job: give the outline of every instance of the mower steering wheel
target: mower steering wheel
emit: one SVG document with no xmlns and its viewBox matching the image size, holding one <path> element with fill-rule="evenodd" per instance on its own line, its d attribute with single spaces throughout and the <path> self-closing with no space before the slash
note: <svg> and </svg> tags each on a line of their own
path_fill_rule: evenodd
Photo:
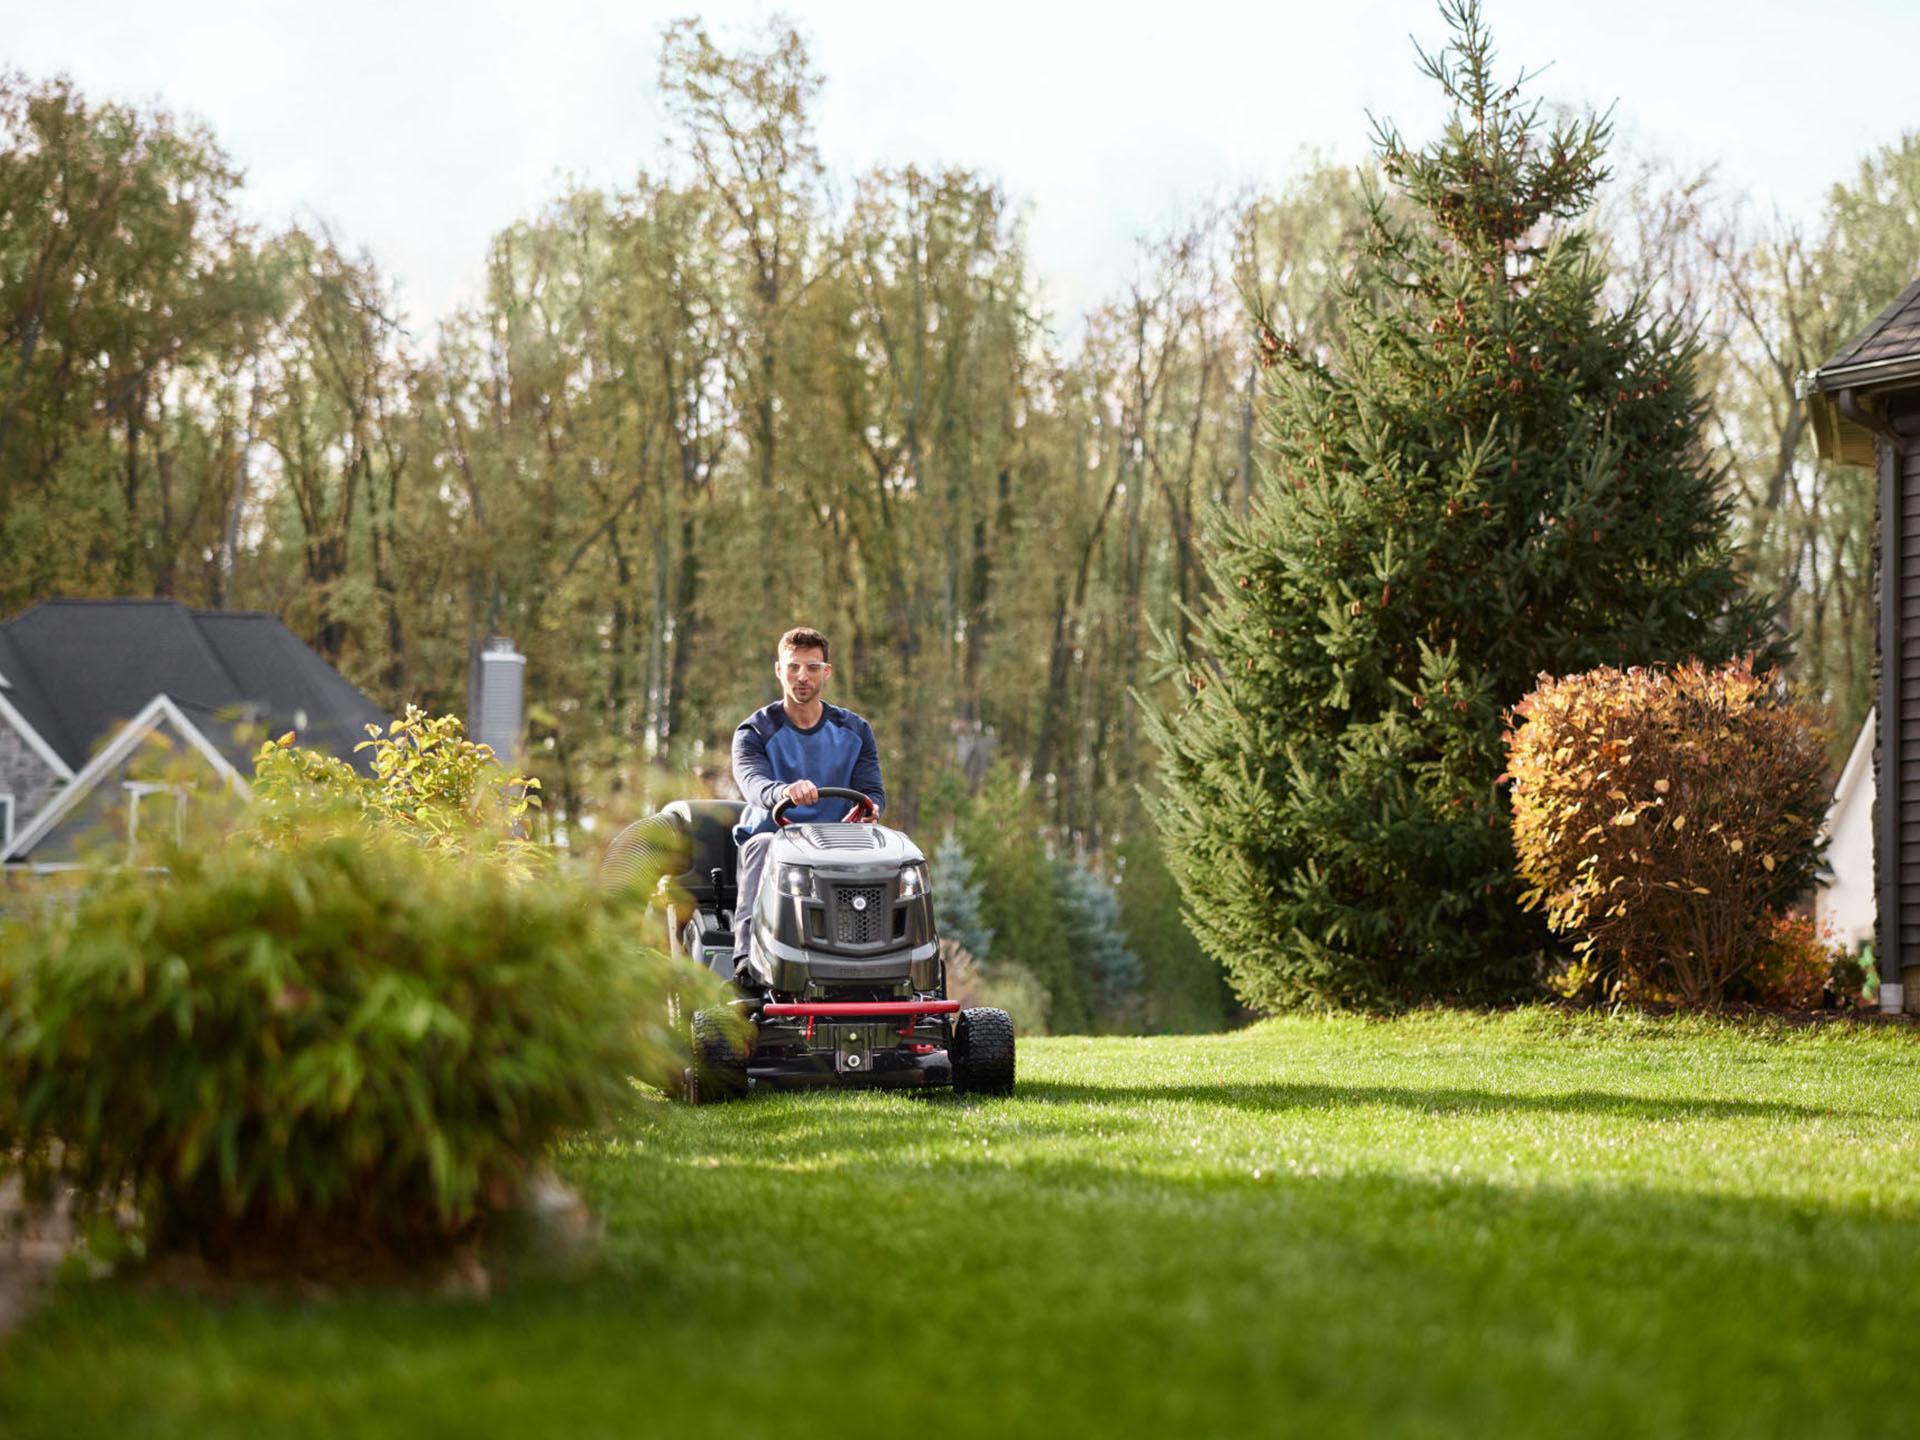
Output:
<svg viewBox="0 0 1920 1440">
<path fill-rule="evenodd" d="M 863 823 L 872 823 L 876 821 L 878 812 L 871 798 L 859 791 L 842 787 L 818 787 L 819 799 L 840 798 L 855 802 L 843 820 Z M 792 823 L 785 816 L 795 803 L 784 797 L 776 803 L 771 812 L 771 820 L 777 829 Z"/>
</svg>

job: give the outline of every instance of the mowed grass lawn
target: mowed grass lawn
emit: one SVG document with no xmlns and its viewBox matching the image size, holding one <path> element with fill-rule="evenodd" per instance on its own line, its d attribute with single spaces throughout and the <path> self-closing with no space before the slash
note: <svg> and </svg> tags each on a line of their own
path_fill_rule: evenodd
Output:
<svg viewBox="0 0 1920 1440">
<path fill-rule="evenodd" d="M 560 1166 L 606 1219 L 605 1240 L 586 1274 L 506 1283 L 489 1303 L 394 1297 L 207 1302 L 119 1281 L 66 1288 L 0 1350 L 0 1429 L 17 1436 L 1369 1435 L 1910 1436 L 1920 1432 L 1920 1046 L 1909 1030 L 1523 1014 L 1277 1021 L 1224 1037 L 1026 1041 L 1013 1101 L 836 1094 L 766 1097 L 698 1111 L 660 1105 L 615 1139 L 570 1150 Z"/>
</svg>

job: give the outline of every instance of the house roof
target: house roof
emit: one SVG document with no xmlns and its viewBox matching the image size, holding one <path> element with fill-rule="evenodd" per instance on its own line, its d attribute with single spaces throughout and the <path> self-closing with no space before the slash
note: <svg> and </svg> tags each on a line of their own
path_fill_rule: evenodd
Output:
<svg viewBox="0 0 1920 1440">
<path fill-rule="evenodd" d="M 77 772 L 104 737 L 146 707 L 156 695 L 166 695 L 243 772 L 251 772 L 250 753 L 263 734 L 248 735 L 236 729 L 249 721 L 266 726 L 265 735 L 295 730 L 301 742 L 351 760 L 368 724 L 384 724 L 385 715 L 272 615 L 255 612 L 194 611 L 173 600 L 49 600 L 0 625 L 0 670 L 11 682 L 6 699 L 62 759 Z"/>
<path fill-rule="evenodd" d="M 1914 279 L 1889 306 L 1812 375 L 1812 388 L 1821 391 L 1863 386 L 1920 372 L 1920 278 Z"/>
<path fill-rule="evenodd" d="M 70 772 L 79 766 L 68 757 L 70 747 L 64 742 L 59 719 L 35 685 L 31 683 L 25 659 L 14 642 L 9 625 L 0 624 L 0 672 L 9 675 L 9 686 L 5 693 L 7 700 L 18 714 L 61 759 Z M 82 763 L 87 758 L 83 750 L 79 758 Z"/>
<path fill-rule="evenodd" d="M 1797 392 L 1806 398 L 1818 455 L 1825 460 L 1871 467 L 1875 462 L 1874 430 L 1860 416 L 1859 397 L 1890 386 L 1920 386 L 1920 278 L 1916 278 L 1866 327 L 1817 370 L 1801 377 Z"/>
</svg>

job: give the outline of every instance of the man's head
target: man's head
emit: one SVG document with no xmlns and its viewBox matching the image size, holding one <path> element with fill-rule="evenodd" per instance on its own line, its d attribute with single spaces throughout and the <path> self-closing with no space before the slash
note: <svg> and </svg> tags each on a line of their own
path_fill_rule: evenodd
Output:
<svg viewBox="0 0 1920 1440">
<path fill-rule="evenodd" d="M 822 633 L 807 627 L 796 627 L 782 635 L 777 648 L 776 673 L 781 685 L 785 702 L 790 706 L 805 708 L 818 700 L 832 671 L 829 659 L 829 642 Z"/>
</svg>

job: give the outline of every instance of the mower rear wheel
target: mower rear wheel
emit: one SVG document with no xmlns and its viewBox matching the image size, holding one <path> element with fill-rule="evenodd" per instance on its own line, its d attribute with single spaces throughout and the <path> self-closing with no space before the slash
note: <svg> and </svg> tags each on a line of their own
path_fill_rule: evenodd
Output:
<svg viewBox="0 0 1920 1440">
<path fill-rule="evenodd" d="M 688 1096 L 696 1105 L 738 1098 L 746 1094 L 748 1086 L 747 1057 L 736 1045 L 723 1016 L 715 1011 L 701 1010 L 693 1013 L 691 1028 L 693 1060 Z"/>
<path fill-rule="evenodd" d="M 955 1092 L 995 1096 L 1012 1095 L 1015 1085 L 1016 1055 L 1013 1023 L 1008 1012 L 992 1008 L 974 1008 L 962 1011 L 957 1019 L 950 1054 Z"/>
</svg>

